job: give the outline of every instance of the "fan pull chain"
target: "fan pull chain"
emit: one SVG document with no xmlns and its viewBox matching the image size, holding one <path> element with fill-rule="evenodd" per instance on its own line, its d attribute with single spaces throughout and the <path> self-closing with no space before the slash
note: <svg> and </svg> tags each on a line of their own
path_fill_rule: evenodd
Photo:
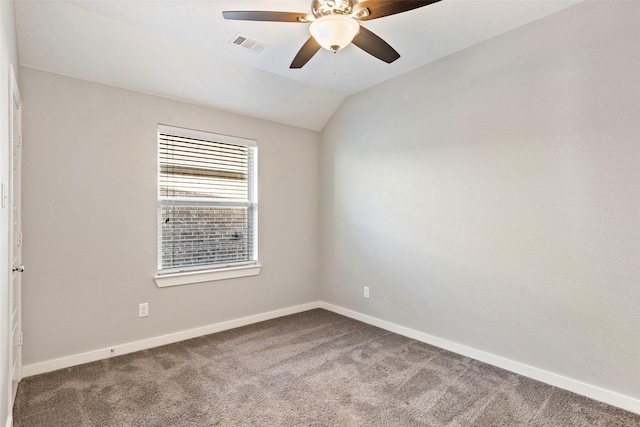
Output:
<svg viewBox="0 0 640 427">
<path fill-rule="evenodd" d="M 333 72 L 333 89 L 337 88 L 336 87 L 336 55 L 337 51 L 334 51 L 332 56 L 333 56 L 332 62 Z"/>
</svg>

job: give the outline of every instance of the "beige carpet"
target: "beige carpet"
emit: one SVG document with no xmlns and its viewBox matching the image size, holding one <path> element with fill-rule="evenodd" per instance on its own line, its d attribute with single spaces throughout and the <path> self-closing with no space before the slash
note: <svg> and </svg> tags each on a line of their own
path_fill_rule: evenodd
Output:
<svg viewBox="0 0 640 427">
<path fill-rule="evenodd" d="M 523 377 L 359 322 L 324 310 L 314 310 L 157 348 L 28 378 L 21 382 L 14 411 L 15 426 L 378 426 L 640 426 L 640 416 Z"/>
</svg>

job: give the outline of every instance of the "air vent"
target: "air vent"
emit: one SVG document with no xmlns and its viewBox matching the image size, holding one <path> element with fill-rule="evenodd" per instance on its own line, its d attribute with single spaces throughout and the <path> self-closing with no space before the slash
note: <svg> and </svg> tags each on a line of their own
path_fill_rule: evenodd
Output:
<svg viewBox="0 0 640 427">
<path fill-rule="evenodd" d="M 255 54 L 259 54 L 265 49 L 265 45 L 241 35 L 237 34 L 229 41 L 228 44 L 236 46 L 251 52 Z"/>
</svg>

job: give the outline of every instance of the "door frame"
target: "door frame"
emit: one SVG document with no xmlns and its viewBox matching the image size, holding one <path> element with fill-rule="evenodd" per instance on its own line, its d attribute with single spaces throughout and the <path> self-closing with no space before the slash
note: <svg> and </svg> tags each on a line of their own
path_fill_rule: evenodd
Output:
<svg viewBox="0 0 640 427">
<path fill-rule="evenodd" d="M 19 226 L 18 235 L 14 231 L 14 222 L 15 218 L 13 206 L 15 198 L 21 204 L 21 187 L 15 189 L 19 194 L 14 194 L 14 155 L 18 156 L 19 167 L 21 172 L 22 130 L 21 113 L 22 101 L 15 72 L 12 64 L 9 71 L 10 79 L 9 116 L 8 179 L 8 188 L 3 188 L 2 201 L 2 207 L 8 209 L 8 308 L 8 355 L 8 374 L 7 383 L 9 404 L 8 410 L 11 415 L 18 384 L 13 382 L 15 377 L 19 383 L 22 376 L 22 319 L 21 284 L 14 288 L 14 280 L 21 281 L 21 272 L 14 272 L 14 248 L 19 247 L 18 265 L 21 263 L 22 240 L 21 217 L 18 218 Z M 16 334 L 12 329 L 13 323 L 12 302 L 15 298 L 16 304 Z M 15 370 L 13 366 L 14 350 L 14 337 L 18 340 L 17 347 L 17 357 Z M 18 142 L 19 152 L 15 152 L 16 141 L 13 137 L 18 134 Z M 18 207 L 18 215 L 21 216 L 21 207 Z M 17 179 L 19 186 L 21 179 Z M 17 120 L 14 116 L 17 112 Z M 18 128 L 16 133 L 16 123 Z"/>
</svg>

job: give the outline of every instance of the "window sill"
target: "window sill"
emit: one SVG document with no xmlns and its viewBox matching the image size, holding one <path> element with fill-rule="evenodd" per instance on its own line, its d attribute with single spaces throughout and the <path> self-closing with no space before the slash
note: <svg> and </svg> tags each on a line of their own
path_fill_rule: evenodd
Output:
<svg viewBox="0 0 640 427">
<path fill-rule="evenodd" d="M 200 271 L 176 273 L 161 275 L 156 275 L 154 278 L 156 285 L 160 288 L 174 286 L 185 285 L 213 281 L 252 276 L 258 275 L 263 265 L 253 265 Z"/>
</svg>

